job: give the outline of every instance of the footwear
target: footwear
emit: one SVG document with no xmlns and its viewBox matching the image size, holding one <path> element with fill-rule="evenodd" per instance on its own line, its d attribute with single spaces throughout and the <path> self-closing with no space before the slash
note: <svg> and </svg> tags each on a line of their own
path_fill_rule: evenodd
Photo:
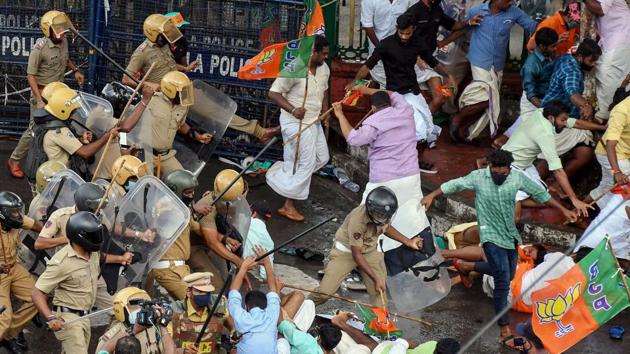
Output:
<svg viewBox="0 0 630 354">
<path fill-rule="evenodd" d="M 305 218 L 296 210 L 288 210 L 284 208 L 281 208 L 277 210 L 278 214 L 285 217 L 290 220 L 297 222 L 303 222 Z"/>
<path fill-rule="evenodd" d="M 419 162 L 420 173 L 431 174 L 437 174 L 438 172 L 434 165 L 426 162 L 420 161 Z"/>
<path fill-rule="evenodd" d="M 24 336 L 24 333 L 25 332 L 21 331 L 16 338 L 16 342 L 24 351 L 28 351 L 28 344 Z"/>
<path fill-rule="evenodd" d="M 19 162 L 11 159 L 10 158 L 7 162 L 8 169 L 11 174 L 14 178 L 20 178 L 20 179 L 24 177 L 24 173 L 19 164 Z"/>
<path fill-rule="evenodd" d="M 26 353 L 26 351 L 22 349 L 22 347 L 17 343 L 16 339 L 13 339 L 9 340 L 2 340 L 1 344 L 9 353 L 16 354 L 21 354 Z"/>
<path fill-rule="evenodd" d="M 266 143 L 273 137 L 277 135 L 281 132 L 281 130 L 280 126 L 276 126 L 276 127 L 265 128 L 265 132 L 261 138 L 259 139 L 262 144 Z"/>
</svg>

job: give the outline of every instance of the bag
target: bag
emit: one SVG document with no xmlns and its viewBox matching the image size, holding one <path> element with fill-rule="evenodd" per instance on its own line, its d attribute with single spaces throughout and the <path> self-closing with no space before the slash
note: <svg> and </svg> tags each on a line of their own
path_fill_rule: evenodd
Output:
<svg viewBox="0 0 630 354">
<path fill-rule="evenodd" d="M 427 227 L 415 237 L 421 237 L 423 241 L 423 249 L 419 251 L 408 247 L 404 245 L 399 246 L 399 247 L 385 252 L 384 255 L 388 276 L 393 276 L 411 268 L 420 262 L 429 259 L 436 252 L 434 244 L 433 237 L 430 227 Z"/>
</svg>

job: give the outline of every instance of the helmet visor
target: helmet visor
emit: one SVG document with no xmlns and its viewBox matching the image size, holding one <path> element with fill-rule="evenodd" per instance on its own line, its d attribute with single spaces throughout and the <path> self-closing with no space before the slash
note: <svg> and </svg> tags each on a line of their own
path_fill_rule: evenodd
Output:
<svg viewBox="0 0 630 354">
<path fill-rule="evenodd" d="M 94 252 L 94 249 L 98 249 L 102 243 L 105 237 L 105 233 L 108 231 L 104 225 L 100 224 L 97 230 L 88 232 L 81 233 L 80 236 L 86 241 L 90 244 L 91 251 Z"/>
<path fill-rule="evenodd" d="M 192 84 L 191 84 L 184 86 L 180 92 L 179 90 L 179 100 L 181 105 L 184 106 L 192 106 L 195 102 L 195 95 L 193 89 Z"/>
<path fill-rule="evenodd" d="M 388 224 L 391 220 L 393 216 L 393 213 L 388 212 L 384 210 L 378 209 L 380 210 L 370 210 L 368 211 L 369 215 L 373 222 L 374 222 L 381 225 Z"/>
<path fill-rule="evenodd" d="M 182 36 L 181 32 L 173 23 L 170 19 L 167 19 L 162 25 L 161 32 L 170 44 L 177 42 Z"/>
<path fill-rule="evenodd" d="M 64 33 L 69 31 L 72 28 L 74 28 L 70 20 L 66 14 L 61 13 L 54 17 L 51 22 L 51 28 L 53 32 L 54 32 L 56 36 L 59 36 Z"/>
</svg>

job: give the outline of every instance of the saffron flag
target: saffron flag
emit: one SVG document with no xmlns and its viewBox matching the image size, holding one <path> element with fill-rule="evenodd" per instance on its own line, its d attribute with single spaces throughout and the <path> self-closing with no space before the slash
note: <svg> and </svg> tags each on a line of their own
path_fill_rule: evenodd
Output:
<svg viewBox="0 0 630 354">
<path fill-rule="evenodd" d="M 299 38 L 306 36 L 319 35 L 324 35 L 325 31 L 323 12 L 318 0 L 304 0 L 304 2 L 306 9 L 300 25 L 299 34 Z"/>
<path fill-rule="evenodd" d="M 238 79 L 249 80 L 254 80 L 279 77 L 290 78 L 306 78 L 308 73 L 308 65 L 312 50 L 315 38 L 314 36 L 303 37 L 303 38 L 276 44 L 267 47 L 254 57 L 248 60 L 244 66 L 239 69 L 238 74 Z"/>
<path fill-rule="evenodd" d="M 605 323 L 630 306 L 630 300 L 626 280 L 620 270 L 607 238 L 603 239 L 600 244 L 583 259 L 560 278 L 548 281 L 550 285 L 531 294 L 533 307 L 532 322 L 534 331 L 541 340 L 548 351 L 553 354 L 565 351 L 596 330 Z"/>
<path fill-rule="evenodd" d="M 358 102 L 358 100 L 363 96 L 356 90 L 352 90 L 348 92 L 347 93 L 342 102 L 345 105 L 352 106 L 356 106 Z M 363 85 L 367 85 L 367 80 L 356 80 L 353 82 L 353 86 Z"/>
<path fill-rule="evenodd" d="M 382 308 L 368 308 L 357 304 L 358 311 L 363 319 L 365 324 L 364 331 L 366 334 L 385 339 L 389 338 L 393 336 L 400 337 L 402 336 L 402 332 L 394 323 L 392 319 L 391 319 L 387 310 Z"/>
</svg>

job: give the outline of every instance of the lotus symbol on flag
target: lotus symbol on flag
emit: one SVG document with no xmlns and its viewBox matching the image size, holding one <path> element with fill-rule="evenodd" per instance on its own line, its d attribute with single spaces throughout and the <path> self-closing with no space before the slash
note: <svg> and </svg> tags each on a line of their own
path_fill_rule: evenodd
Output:
<svg viewBox="0 0 630 354">
<path fill-rule="evenodd" d="M 561 322 L 562 317 L 570 310 L 581 293 L 580 289 L 581 287 L 581 283 L 579 283 L 568 289 L 565 295 L 560 294 L 554 298 L 548 299 L 543 302 L 536 302 L 536 313 L 539 319 L 540 323 L 548 323 L 554 320 L 559 330 L 554 335 L 559 338 L 575 330 L 572 324 L 564 325 Z"/>
</svg>

